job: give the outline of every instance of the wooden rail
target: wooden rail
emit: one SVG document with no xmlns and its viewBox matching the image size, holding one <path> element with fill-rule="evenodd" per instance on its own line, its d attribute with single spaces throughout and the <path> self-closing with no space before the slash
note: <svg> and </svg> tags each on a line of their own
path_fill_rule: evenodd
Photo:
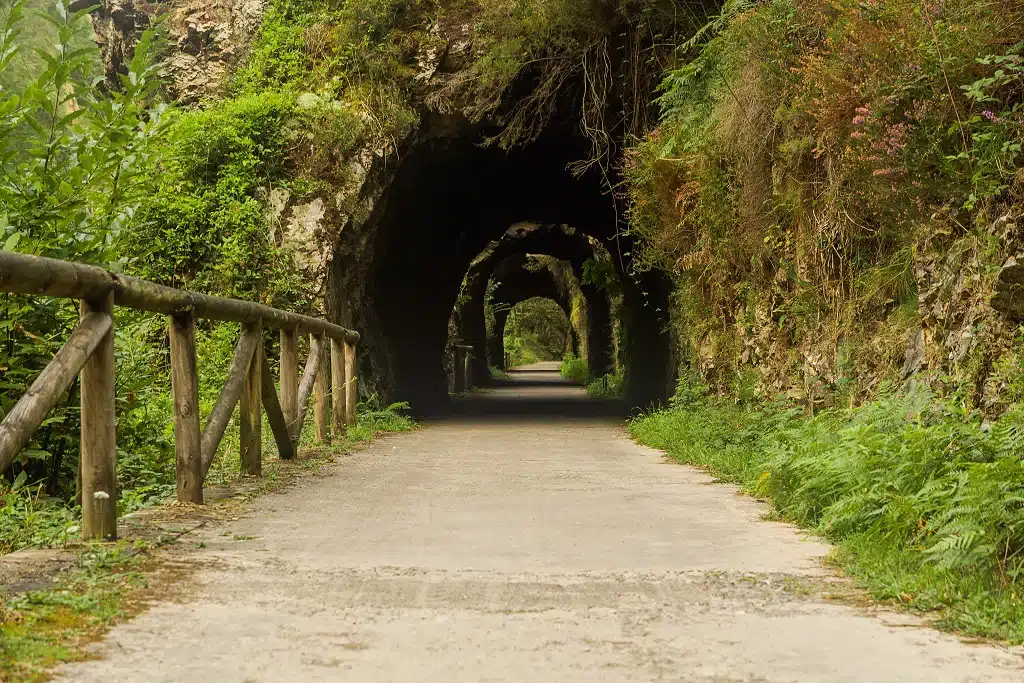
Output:
<svg viewBox="0 0 1024 683">
<path fill-rule="evenodd" d="M 114 307 L 119 306 L 168 315 L 176 458 L 177 500 L 202 504 L 204 480 L 236 406 L 240 404 L 240 463 L 243 473 L 261 474 L 262 413 L 267 419 L 281 458 L 294 458 L 310 398 L 313 394 L 317 441 L 330 440 L 328 401 L 329 381 L 333 379 L 333 433 L 338 437 L 356 420 L 357 391 L 356 360 L 358 333 L 319 319 L 291 313 L 256 303 L 184 291 L 117 274 L 93 266 L 0 251 L 0 292 L 80 299 L 80 321 L 64 345 L 0 424 L 0 473 L 4 473 L 60 398 L 81 374 L 81 424 L 82 538 L 116 538 L 116 416 L 115 412 Z M 197 319 L 240 322 L 242 329 L 224 386 L 204 427 L 200 426 L 195 328 Z M 280 330 L 280 398 L 263 347 L 263 330 L 268 327 Z M 308 334 L 310 351 L 299 381 L 298 334 Z M 331 373 L 328 380 L 328 341 Z"/>
</svg>

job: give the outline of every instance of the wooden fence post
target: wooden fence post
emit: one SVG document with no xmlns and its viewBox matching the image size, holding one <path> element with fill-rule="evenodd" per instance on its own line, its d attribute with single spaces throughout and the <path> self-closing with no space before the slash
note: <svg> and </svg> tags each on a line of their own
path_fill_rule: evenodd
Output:
<svg viewBox="0 0 1024 683">
<path fill-rule="evenodd" d="M 295 457 L 296 451 L 291 436 L 289 424 L 281 408 L 269 363 L 264 356 L 262 366 L 262 397 L 264 410 L 281 459 L 291 459 Z"/>
<path fill-rule="evenodd" d="M 299 369 L 298 358 L 298 336 L 295 328 L 281 328 L 280 333 L 280 403 L 282 412 L 290 432 L 297 418 Z"/>
<path fill-rule="evenodd" d="M 203 429 L 201 440 L 202 464 L 202 475 L 204 480 L 217 452 L 221 440 L 244 390 L 249 376 L 248 370 L 255 354 L 256 347 L 262 341 L 253 325 L 244 325 L 234 352 L 226 381 L 210 414 Z"/>
<path fill-rule="evenodd" d="M 262 371 L 263 355 L 262 322 L 258 320 L 250 325 L 258 340 L 250 362 L 240 403 L 240 466 L 243 473 L 257 476 L 261 474 L 262 450 Z"/>
<path fill-rule="evenodd" d="M 464 390 L 463 383 L 462 352 L 459 346 L 454 346 L 452 353 L 453 394 L 461 394 Z"/>
<path fill-rule="evenodd" d="M 327 354 L 326 336 L 319 336 L 319 350 L 322 355 L 319 370 L 316 377 L 314 387 L 314 413 L 315 435 L 316 441 L 321 444 L 330 443 L 330 420 L 328 398 L 329 390 L 329 371 L 326 359 Z M 313 339 L 311 335 L 310 346 L 313 349 Z"/>
<path fill-rule="evenodd" d="M 346 369 L 344 343 L 332 338 L 331 343 L 332 406 L 333 430 L 334 438 L 339 439 L 344 438 L 346 421 Z"/>
<path fill-rule="evenodd" d="M 177 482 L 177 501 L 203 504 L 202 480 L 201 429 L 198 402 L 198 385 L 194 314 L 190 312 L 171 315 L 170 334 L 170 344 Z"/>
<path fill-rule="evenodd" d="M 357 410 L 358 389 L 357 362 L 357 349 L 356 344 L 345 342 L 344 346 L 345 372 L 345 425 L 355 425 L 357 420 L 356 410 Z"/>
<path fill-rule="evenodd" d="M 82 481 L 82 536 L 84 540 L 98 539 L 115 540 L 117 535 L 116 496 L 116 439 L 114 322 L 83 367 L 81 373 L 81 443 L 80 450 Z M 113 316 L 114 300 L 112 291 L 103 296 L 81 302 L 81 314 L 83 318 L 93 311 Z"/>
</svg>

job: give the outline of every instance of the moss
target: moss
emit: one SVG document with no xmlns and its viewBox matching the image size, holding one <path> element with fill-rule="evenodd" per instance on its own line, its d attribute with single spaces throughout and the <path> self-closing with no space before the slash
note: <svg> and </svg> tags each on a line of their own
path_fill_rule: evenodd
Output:
<svg viewBox="0 0 1024 683">
<path fill-rule="evenodd" d="M 115 545 L 90 547 L 80 554 L 77 569 L 60 578 L 54 588 L 30 592 L 7 599 L 0 607 L 0 674 L 5 680 L 38 681 L 49 680 L 48 671 L 61 663 L 83 659 L 89 655 L 84 646 L 118 620 L 134 613 L 140 604 L 133 601 L 146 586 L 137 552 L 145 547 L 120 543 Z"/>
</svg>

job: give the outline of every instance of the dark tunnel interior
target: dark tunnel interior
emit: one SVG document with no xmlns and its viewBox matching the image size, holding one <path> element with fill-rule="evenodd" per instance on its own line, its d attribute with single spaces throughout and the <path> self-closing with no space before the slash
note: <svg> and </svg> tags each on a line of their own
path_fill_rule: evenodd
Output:
<svg viewBox="0 0 1024 683">
<path fill-rule="evenodd" d="M 616 206 L 597 170 L 575 177 L 567 165 L 587 155 L 586 142 L 570 127 L 552 131 L 530 145 L 510 151 L 480 146 L 477 134 L 456 138 L 439 138 L 419 143 L 403 161 L 376 210 L 379 226 L 374 249 L 372 292 L 394 378 L 394 399 L 408 401 L 416 411 L 430 411 L 446 403 L 448 382 L 443 366 L 449 318 L 470 264 L 492 241 L 500 239 L 513 224 L 524 222 L 570 226 L 597 239 L 609 250 L 618 270 L 629 270 L 629 239 L 618 234 Z M 624 288 L 625 357 L 627 369 L 626 400 L 637 406 L 663 399 L 669 391 L 670 343 L 666 328 L 668 282 L 650 272 L 637 281 L 636 276 L 620 272 Z M 557 231 L 539 232 L 520 250 L 573 258 Z"/>
</svg>

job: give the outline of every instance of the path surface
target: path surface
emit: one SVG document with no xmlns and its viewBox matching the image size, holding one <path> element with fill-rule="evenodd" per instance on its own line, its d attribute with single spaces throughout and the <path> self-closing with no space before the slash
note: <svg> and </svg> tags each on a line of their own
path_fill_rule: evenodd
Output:
<svg viewBox="0 0 1024 683">
<path fill-rule="evenodd" d="M 632 445 L 615 419 L 603 418 L 579 389 L 562 384 L 552 372 L 523 372 L 511 387 L 482 392 L 460 406 L 461 414 L 379 442 L 333 466 L 331 474 L 262 498 L 253 513 L 201 538 L 207 546 L 185 560 L 195 579 L 184 602 L 160 604 L 113 631 L 96 649 L 101 658 L 65 668 L 64 681 L 190 681 L 507 682 L 527 683 L 607 681 L 780 682 L 898 681 L 1020 683 L 1024 678 L 1020 653 L 961 642 L 890 613 L 869 612 L 822 598 L 833 579 L 820 566 L 826 547 L 781 524 L 761 520 L 765 508 L 690 468 L 666 463 L 658 452 Z"/>
</svg>

